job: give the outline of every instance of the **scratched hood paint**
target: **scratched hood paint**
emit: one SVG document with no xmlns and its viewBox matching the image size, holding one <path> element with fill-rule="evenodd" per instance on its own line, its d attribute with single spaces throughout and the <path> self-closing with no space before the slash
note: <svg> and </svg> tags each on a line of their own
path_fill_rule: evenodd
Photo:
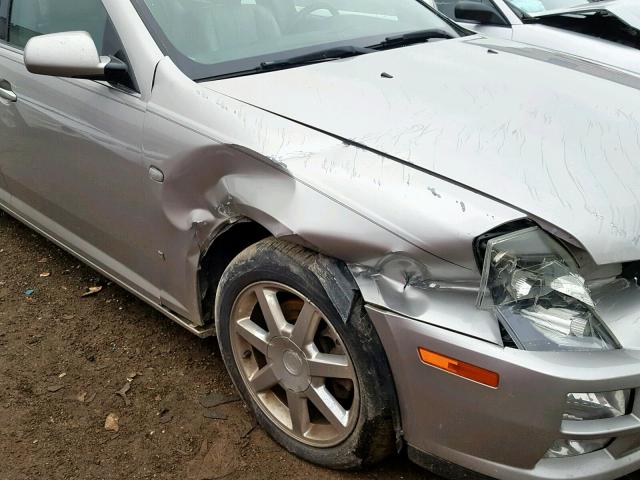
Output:
<svg viewBox="0 0 640 480">
<path fill-rule="evenodd" d="M 510 42 L 471 38 L 434 42 L 315 65 L 208 83 L 208 88 L 386 154 L 476 190 L 515 207 L 574 236 L 600 264 L 640 259 L 640 93 L 635 87 L 639 80 L 587 63 Z M 394 78 L 382 78 L 383 71 Z M 574 68 L 592 72 L 582 74 Z"/>
</svg>

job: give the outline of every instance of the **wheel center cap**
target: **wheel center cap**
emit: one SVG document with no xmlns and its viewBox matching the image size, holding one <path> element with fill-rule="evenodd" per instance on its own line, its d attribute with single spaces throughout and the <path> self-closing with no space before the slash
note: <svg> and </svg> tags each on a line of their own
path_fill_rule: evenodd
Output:
<svg viewBox="0 0 640 480">
<path fill-rule="evenodd" d="M 303 361 L 300 357 L 295 351 L 291 350 L 286 350 L 283 355 L 283 363 L 285 368 L 290 374 L 295 376 L 300 375 L 303 369 Z"/>
<path fill-rule="evenodd" d="M 272 366 L 272 368 L 282 387 L 293 392 L 303 392 L 309 387 L 311 380 L 309 369 L 304 353 L 290 340 L 284 337 L 275 337 L 269 344 L 267 352 L 267 357 Z"/>
</svg>

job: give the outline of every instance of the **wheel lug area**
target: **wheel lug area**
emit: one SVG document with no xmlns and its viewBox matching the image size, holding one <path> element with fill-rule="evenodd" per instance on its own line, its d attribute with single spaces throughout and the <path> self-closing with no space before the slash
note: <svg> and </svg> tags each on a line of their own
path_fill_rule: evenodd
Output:
<svg viewBox="0 0 640 480">
<path fill-rule="evenodd" d="M 284 337 L 276 337 L 270 340 L 267 351 L 267 358 L 272 367 L 279 382 L 282 387 L 287 390 L 298 393 L 303 392 L 308 388 L 311 382 L 308 363 L 304 352 L 288 338 Z"/>
</svg>

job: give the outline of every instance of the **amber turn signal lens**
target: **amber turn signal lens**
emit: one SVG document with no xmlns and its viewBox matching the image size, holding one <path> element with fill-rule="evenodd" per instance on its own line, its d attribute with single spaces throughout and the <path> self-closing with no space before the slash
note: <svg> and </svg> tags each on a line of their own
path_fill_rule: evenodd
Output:
<svg viewBox="0 0 640 480">
<path fill-rule="evenodd" d="M 420 358 L 423 362 L 429 365 L 459 376 L 493 388 L 497 388 L 499 384 L 499 374 L 474 365 L 436 353 L 421 347 L 418 350 Z"/>
</svg>

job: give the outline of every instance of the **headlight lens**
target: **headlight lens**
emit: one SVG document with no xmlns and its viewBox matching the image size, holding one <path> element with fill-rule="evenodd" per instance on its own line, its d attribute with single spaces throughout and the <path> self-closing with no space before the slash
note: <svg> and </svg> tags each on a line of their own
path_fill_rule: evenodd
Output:
<svg viewBox="0 0 640 480">
<path fill-rule="evenodd" d="M 573 259 L 561 245 L 536 226 L 492 239 L 488 242 L 485 255 L 478 306 L 484 309 L 495 309 L 507 331 L 519 347 L 528 350 L 603 350 L 616 349 L 618 345 L 611 334 L 596 314 L 594 304 L 584 278 L 579 275 L 577 266 Z"/>
</svg>

